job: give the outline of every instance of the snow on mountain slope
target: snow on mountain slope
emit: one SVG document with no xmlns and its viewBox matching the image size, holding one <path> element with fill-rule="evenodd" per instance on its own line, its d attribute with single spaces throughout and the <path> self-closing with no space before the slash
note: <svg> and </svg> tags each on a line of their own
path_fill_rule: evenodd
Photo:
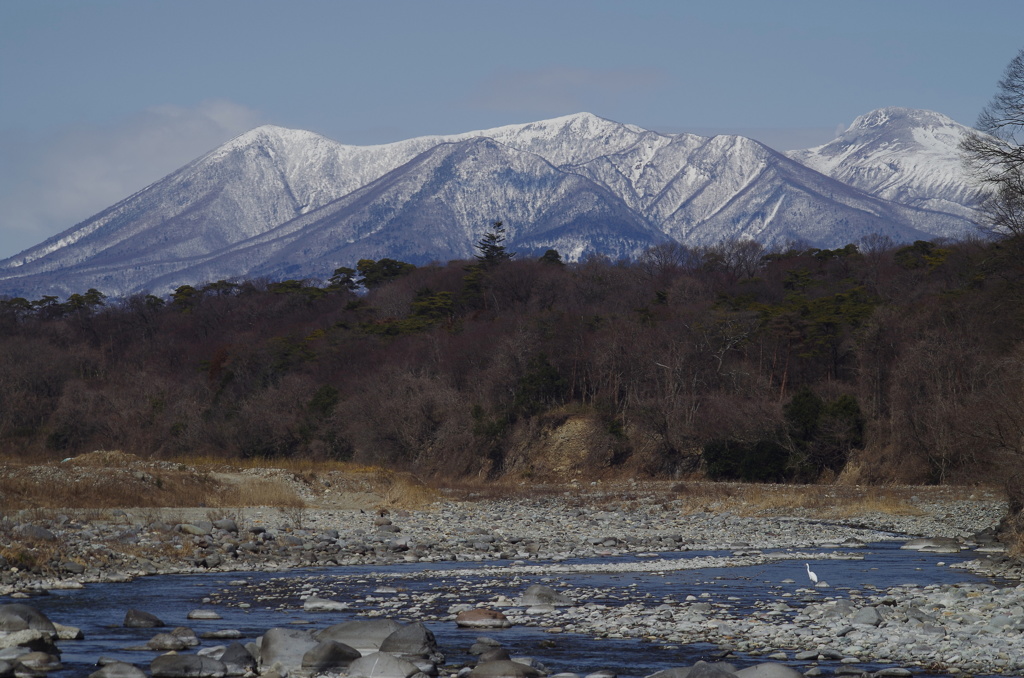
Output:
<svg viewBox="0 0 1024 678">
<path fill-rule="evenodd" d="M 84 262 L 115 266 L 132 262 L 151 262 L 176 259 L 210 251 L 267 230 L 323 202 L 324 167 L 341 162 L 330 158 L 331 140 L 308 132 L 261 126 L 184 167 L 77 226 L 0 264 L 0 275 L 38 273 L 61 270 Z M 295 158 L 303 153 L 307 162 Z"/>
<path fill-rule="evenodd" d="M 879 197 L 912 207 L 950 213 L 969 219 L 975 218 L 979 194 L 963 170 L 958 147 L 968 128 L 941 114 L 929 111 L 891 107 L 876 110 L 857 118 L 850 127 L 836 139 L 820 147 L 788 152 L 789 157 L 826 175 Z"/>
<path fill-rule="evenodd" d="M 578 175 L 561 171 L 534 154 L 518 151 L 483 137 L 439 144 L 375 182 L 316 211 L 193 263 L 188 269 L 152 280 L 158 286 L 172 285 L 179 278 L 210 279 L 240 275 L 276 277 L 301 275 L 326 278 L 340 265 L 349 265 L 361 258 L 392 257 L 415 263 L 473 257 L 473 246 L 497 217 L 508 225 L 508 247 L 532 253 L 553 247 L 572 260 L 590 251 L 629 257 L 666 238 L 604 187 Z"/>
</svg>

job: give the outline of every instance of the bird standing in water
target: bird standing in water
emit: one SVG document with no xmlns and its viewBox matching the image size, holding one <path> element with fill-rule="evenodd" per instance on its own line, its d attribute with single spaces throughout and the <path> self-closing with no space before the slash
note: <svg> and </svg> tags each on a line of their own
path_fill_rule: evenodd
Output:
<svg viewBox="0 0 1024 678">
<path fill-rule="evenodd" d="M 807 568 L 807 572 L 809 577 L 814 584 L 818 583 L 818 576 L 814 572 L 810 570 L 809 564 L 805 563 L 805 567 Z"/>
</svg>

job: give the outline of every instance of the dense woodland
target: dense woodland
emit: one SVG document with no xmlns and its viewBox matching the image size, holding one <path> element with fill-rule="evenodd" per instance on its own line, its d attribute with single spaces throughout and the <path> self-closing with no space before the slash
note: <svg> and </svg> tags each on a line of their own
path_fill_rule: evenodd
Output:
<svg viewBox="0 0 1024 678">
<path fill-rule="evenodd" d="M 696 251 L 671 243 L 654 248 L 632 263 L 596 258 L 565 265 L 553 249 L 540 258 L 507 252 L 499 224 L 478 245 L 478 259 L 418 267 L 385 258 L 339 269 L 330 281 L 225 282 L 180 287 L 167 299 L 145 294 L 115 301 L 92 289 L 65 299 L 0 299 L 0 448 L 8 457 L 61 458 L 96 449 L 120 449 L 145 456 L 307 457 L 394 466 L 427 475 L 545 478 L 537 445 L 572 421 L 582 449 L 570 473 L 687 477 L 695 474 L 758 481 L 967 482 L 1004 480 L 1021 465 L 1024 428 L 1024 261 L 1020 239 L 895 245 L 883 237 L 870 237 L 841 249 L 768 252 L 754 242 L 732 242 Z"/>
</svg>

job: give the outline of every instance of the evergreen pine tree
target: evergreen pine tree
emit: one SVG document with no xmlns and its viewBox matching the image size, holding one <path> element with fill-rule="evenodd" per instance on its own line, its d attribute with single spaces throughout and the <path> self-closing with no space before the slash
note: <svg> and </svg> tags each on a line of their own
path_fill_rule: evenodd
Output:
<svg viewBox="0 0 1024 678">
<path fill-rule="evenodd" d="M 505 230 L 502 221 L 495 221 L 491 231 L 486 232 L 476 246 L 480 253 L 476 258 L 483 265 L 489 267 L 511 260 L 515 256 L 515 252 L 508 252 L 504 244 L 506 239 Z"/>
</svg>

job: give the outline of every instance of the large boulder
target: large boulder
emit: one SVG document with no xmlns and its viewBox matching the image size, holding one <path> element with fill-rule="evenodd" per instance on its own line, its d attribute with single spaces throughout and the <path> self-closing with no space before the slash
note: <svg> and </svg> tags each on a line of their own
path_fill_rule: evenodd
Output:
<svg viewBox="0 0 1024 678">
<path fill-rule="evenodd" d="M 256 659 L 243 644 L 236 642 L 227 646 L 219 658 L 220 661 L 225 664 L 228 674 L 232 676 L 237 675 L 244 675 L 247 673 L 255 673 L 257 667 L 257 663 Z"/>
<path fill-rule="evenodd" d="M 273 628 L 264 633 L 260 649 L 260 670 L 264 673 L 275 667 L 286 670 L 293 670 L 301 667 L 305 653 L 317 646 L 317 641 L 309 632 L 299 629 Z"/>
<path fill-rule="evenodd" d="M 32 524 L 24 524 L 15 528 L 15 533 L 23 539 L 29 540 L 53 542 L 57 540 L 56 536 L 52 531 L 40 526 Z"/>
<path fill-rule="evenodd" d="M 732 664 L 726 663 L 708 663 L 703 661 L 699 661 L 690 667 L 683 667 L 667 669 L 650 675 L 646 678 L 735 678 L 736 670 Z"/>
<path fill-rule="evenodd" d="M 323 640 L 304 654 L 301 663 L 302 668 L 320 671 L 336 669 L 343 669 L 362 656 L 359 651 L 343 643 L 331 640 Z"/>
<path fill-rule="evenodd" d="M 28 629 L 37 630 L 56 635 L 56 629 L 50 620 L 41 612 L 30 606 L 20 603 L 0 604 L 0 631 L 12 632 Z"/>
<path fill-rule="evenodd" d="M 387 653 L 379 652 L 374 652 L 352 662 L 349 666 L 347 671 L 349 678 L 409 678 L 420 671 L 419 667 L 411 662 Z"/>
<path fill-rule="evenodd" d="M 391 634 L 402 628 L 402 624 L 390 619 L 373 619 L 371 620 L 357 620 L 336 624 L 314 634 L 315 638 L 320 641 L 327 640 L 333 640 L 345 644 L 358 650 L 364 655 L 379 651 L 382 644 Z"/>
<path fill-rule="evenodd" d="M 211 657 L 189 654 L 165 654 L 157 657 L 151 662 L 150 669 L 153 678 L 224 678 L 227 674 L 226 666 L 220 661 Z"/>
<path fill-rule="evenodd" d="M 882 621 L 882 617 L 876 608 L 868 606 L 860 609 L 856 612 L 851 620 L 853 624 L 861 625 L 878 626 Z"/>
<path fill-rule="evenodd" d="M 129 609 L 126 614 L 122 625 L 127 628 L 154 628 L 166 626 L 164 622 L 153 614 L 143 611 L 135 609 Z"/>
<path fill-rule="evenodd" d="M 237 533 L 239 529 L 236 521 L 230 518 L 226 518 L 213 521 L 214 528 L 228 532 Z"/>
<path fill-rule="evenodd" d="M 384 639 L 380 646 L 380 651 L 399 655 L 429 658 L 438 663 L 443 662 L 443 655 L 440 655 L 437 643 L 434 635 L 422 622 L 416 622 L 405 625 L 396 630 Z"/>
<path fill-rule="evenodd" d="M 551 587 L 543 585 L 537 584 L 529 586 L 523 594 L 518 602 L 519 606 L 534 606 L 541 605 L 564 606 L 570 606 L 574 604 L 572 600 L 565 596 L 554 591 Z"/>
<path fill-rule="evenodd" d="M 195 523 L 184 523 L 176 525 L 175 528 L 178 532 L 189 535 L 198 536 L 203 536 L 211 534 L 215 528 L 210 521 L 198 521 Z"/>
</svg>

